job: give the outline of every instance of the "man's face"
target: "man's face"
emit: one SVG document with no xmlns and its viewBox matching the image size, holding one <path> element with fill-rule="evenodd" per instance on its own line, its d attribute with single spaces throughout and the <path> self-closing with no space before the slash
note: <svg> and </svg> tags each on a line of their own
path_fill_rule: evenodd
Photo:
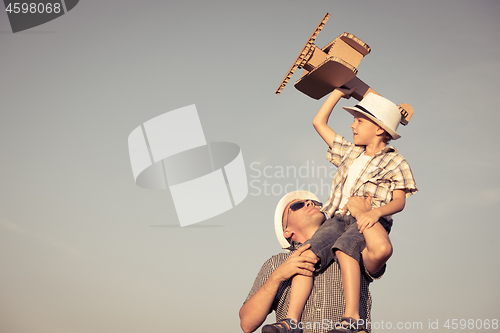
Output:
<svg viewBox="0 0 500 333">
<path fill-rule="evenodd" d="M 283 226 L 284 230 L 287 229 L 295 233 L 299 232 L 303 232 L 307 229 L 319 227 L 325 220 L 325 215 L 320 211 L 321 207 L 316 205 L 310 200 L 292 200 L 286 207 L 284 211 L 283 218 Z M 294 211 L 289 207 L 296 202 L 304 202 L 303 207 Z"/>
</svg>

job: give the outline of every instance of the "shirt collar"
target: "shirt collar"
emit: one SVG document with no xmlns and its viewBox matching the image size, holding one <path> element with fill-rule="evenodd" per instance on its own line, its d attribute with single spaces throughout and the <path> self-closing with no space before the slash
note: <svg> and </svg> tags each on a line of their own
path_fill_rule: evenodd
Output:
<svg viewBox="0 0 500 333">
<path fill-rule="evenodd" d="M 387 146 L 379 153 L 387 153 L 391 152 L 398 153 L 398 149 L 393 146 Z"/>
<path fill-rule="evenodd" d="M 393 146 L 386 146 L 380 151 L 373 155 L 373 156 L 377 156 L 383 154 L 392 152 L 397 153 L 398 153 L 398 149 Z M 358 157 L 366 151 L 366 148 L 362 148 L 357 156 Z"/>
<path fill-rule="evenodd" d="M 294 240 L 291 240 L 290 243 L 291 245 L 288 247 L 283 249 L 291 251 L 293 251 L 297 250 L 301 245 L 302 247 L 302 243 L 299 242 Z"/>
</svg>

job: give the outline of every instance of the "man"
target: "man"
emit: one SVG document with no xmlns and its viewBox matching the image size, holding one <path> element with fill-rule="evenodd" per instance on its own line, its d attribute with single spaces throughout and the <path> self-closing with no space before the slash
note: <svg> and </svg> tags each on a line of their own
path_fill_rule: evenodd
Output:
<svg viewBox="0 0 500 333">
<path fill-rule="evenodd" d="M 318 259 L 301 255 L 310 246 L 298 246 L 309 239 L 326 219 L 324 214 L 319 211 L 321 207 L 317 197 L 312 193 L 305 191 L 295 191 L 284 196 L 278 204 L 275 214 L 275 228 L 278 239 L 283 247 L 287 248 L 292 253 L 281 253 L 272 257 L 264 263 L 245 302 L 240 310 L 240 327 L 247 333 L 255 331 L 265 320 L 267 316 L 273 309 L 276 313 L 277 322 L 284 320 L 287 312 L 290 294 L 291 278 L 297 274 L 312 276 Z M 314 283 L 311 295 L 306 304 L 299 323 L 282 322 L 283 332 L 300 333 L 302 328 L 305 333 L 325 333 L 337 327 L 345 307 L 339 265 L 335 262 L 319 274 L 314 276 Z M 371 306 L 371 297 L 368 288 L 370 282 L 381 277 L 385 267 L 378 272 L 369 272 L 364 266 L 362 270 L 360 300 L 360 314 L 364 324 L 371 322 L 370 314 Z M 370 200 L 355 197 L 348 200 L 347 208 L 354 217 L 371 209 Z M 299 202 L 304 202 L 293 206 L 296 210 L 291 210 L 290 206 Z"/>
</svg>

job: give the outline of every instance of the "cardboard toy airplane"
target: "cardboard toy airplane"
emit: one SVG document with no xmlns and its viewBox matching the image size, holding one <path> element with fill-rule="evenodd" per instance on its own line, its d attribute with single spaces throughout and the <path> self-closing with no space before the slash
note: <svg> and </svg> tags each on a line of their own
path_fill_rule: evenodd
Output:
<svg viewBox="0 0 500 333">
<path fill-rule="evenodd" d="M 298 90 L 311 97 L 317 99 L 321 98 L 335 89 L 340 87 L 349 89 L 356 86 L 356 90 L 351 96 L 359 101 L 367 94 L 371 92 L 381 95 L 356 76 L 358 71 L 357 68 L 362 58 L 371 51 L 370 47 L 365 43 L 351 34 L 345 32 L 321 49 L 313 43 L 319 33 L 331 15 L 327 13 L 313 32 L 302 49 L 282 81 L 275 94 L 280 94 L 298 67 L 304 69 L 302 76 L 294 85 Z M 407 125 L 413 114 L 413 108 L 408 104 L 404 103 L 399 105 L 400 110 L 402 115 L 400 124 Z"/>
</svg>

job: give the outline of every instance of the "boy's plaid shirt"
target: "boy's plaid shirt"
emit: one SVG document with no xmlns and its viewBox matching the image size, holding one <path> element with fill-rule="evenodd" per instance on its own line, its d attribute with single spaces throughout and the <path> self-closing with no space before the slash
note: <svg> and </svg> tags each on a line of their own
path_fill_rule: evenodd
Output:
<svg viewBox="0 0 500 333">
<path fill-rule="evenodd" d="M 350 196 L 370 196 L 373 198 L 372 203 L 372 208 L 377 208 L 388 203 L 392 200 L 392 192 L 397 189 L 404 190 L 407 198 L 418 190 L 412 173 L 409 165 L 405 159 L 399 154 L 397 149 L 391 146 L 387 146 L 381 151 L 373 156 L 365 166 L 356 180 L 351 190 Z M 342 197 L 342 192 L 343 186 L 347 177 L 349 168 L 355 159 L 365 152 L 365 146 L 357 146 L 347 140 L 343 137 L 337 134 L 334 139 L 332 147 L 328 149 L 327 156 L 327 160 L 334 164 L 338 169 L 334 177 L 329 198 L 321 210 L 326 213 L 331 217 L 339 208 Z M 392 220 L 390 216 L 385 219 Z"/>
</svg>

